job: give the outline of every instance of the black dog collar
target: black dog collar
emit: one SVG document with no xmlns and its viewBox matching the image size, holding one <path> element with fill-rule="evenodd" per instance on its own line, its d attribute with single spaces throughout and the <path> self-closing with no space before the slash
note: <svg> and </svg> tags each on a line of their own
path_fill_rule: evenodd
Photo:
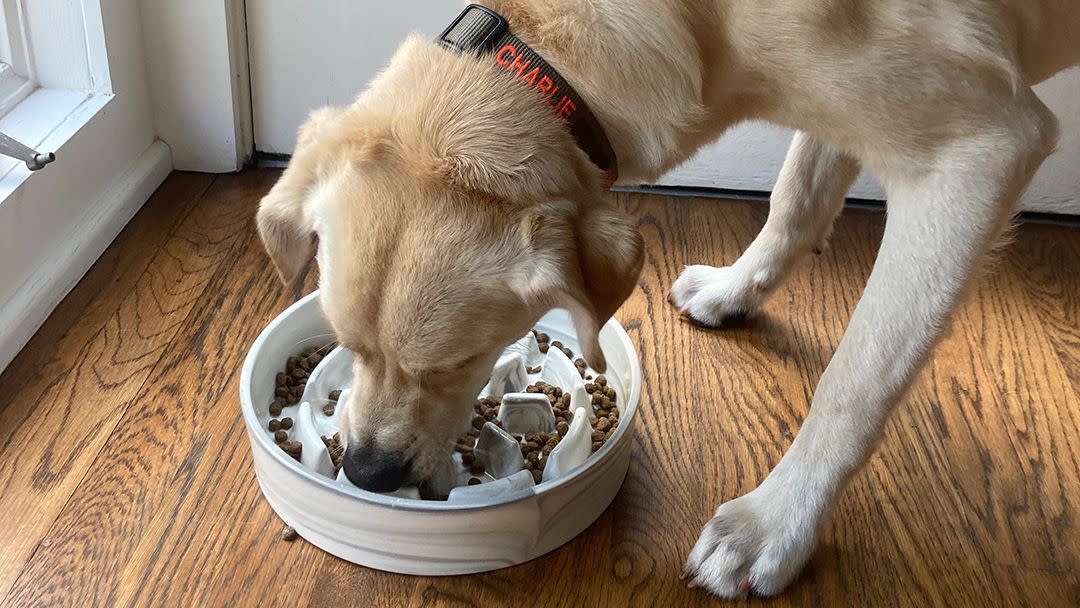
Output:
<svg viewBox="0 0 1080 608">
<path fill-rule="evenodd" d="M 511 33 L 508 21 L 496 12 L 484 6 L 470 4 L 436 40 L 443 45 L 462 52 L 471 52 L 481 56 L 491 56 L 497 65 L 511 73 L 514 79 L 540 94 L 560 119 L 567 121 L 571 133 L 578 145 L 603 172 L 605 189 L 617 179 L 617 161 L 608 139 L 600 123 L 584 101 L 556 70 L 533 50 Z"/>
</svg>

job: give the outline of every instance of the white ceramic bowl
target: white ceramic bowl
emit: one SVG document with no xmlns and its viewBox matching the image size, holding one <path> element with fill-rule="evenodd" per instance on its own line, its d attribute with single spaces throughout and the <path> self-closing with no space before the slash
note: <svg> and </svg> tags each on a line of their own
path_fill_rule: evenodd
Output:
<svg viewBox="0 0 1080 608">
<path fill-rule="evenodd" d="M 609 440 L 580 464 L 558 472 L 552 465 L 553 451 L 541 484 L 499 481 L 461 488 L 447 501 L 418 500 L 408 490 L 389 495 L 357 489 L 340 474 L 336 479 L 320 435 L 333 435 L 337 415 L 327 418 L 316 395 L 351 383 L 343 357 L 351 357 L 345 350 L 327 358 L 312 373 L 300 404 L 287 407 L 280 416 L 296 420 L 289 436 L 305 445 L 299 463 L 280 449 L 267 429 L 276 373 L 281 371 L 286 358 L 310 346 L 327 343 L 329 332 L 315 292 L 300 300 L 274 319 L 255 341 L 245 361 L 241 376 L 240 399 L 260 487 L 273 509 L 306 540 L 342 559 L 382 570 L 419 575 L 450 575 L 487 571 L 522 563 L 559 547 L 587 528 L 611 502 L 623 482 L 629 462 L 633 431 L 641 384 L 640 366 L 628 335 L 614 319 L 601 330 L 600 342 L 609 366 L 605 375 L 617 390 L 621 422 Z M 536 328 L 579 352 L 568 313 L 557 309 L 542 317 Z M 507 351 L 528 348 L 528 336 Z M 565 437 L 556 449 L 570 443 Z"/>
</svg>

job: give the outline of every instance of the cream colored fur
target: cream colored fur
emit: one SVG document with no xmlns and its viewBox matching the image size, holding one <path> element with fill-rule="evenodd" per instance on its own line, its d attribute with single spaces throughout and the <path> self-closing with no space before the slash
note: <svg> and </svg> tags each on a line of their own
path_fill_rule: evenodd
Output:
<svg viewBox="0 0 1080 608">
<path fill-rule="evenodd" d="M 846 192 L 861 166 L 875 172 L 889 195 L 889 217 L 879 257 L 847 332 L 819 383 L 808 418 L 787 454 L 755 491 L 721 505 L 686 560 L 690 581 L 720 596 L 779 593 L 802 569 L 841 490 L 875 447 L 886 419 L 916 374 L 980 263 L 1010 220 L 1028 180 L 1056 144 L 1057 122 L 1029 87 L 1080 60 L 1080 9 L 1065 0 L 796 0 L 791 2 L 662 0 L 493 0 L 488 4 L 508 17 L 516 33 L 559 69 L 599 116 L 616 151 L 623 183 L 650 182 L 743 119 L 767 120 L 799 130 L 772 196 L 768 223 L 740 259 L 727 267 L 689 266 L 669 294 L 679 312 L 702 324 L 719 326 L 754 310 L 805 254 L 823 247 Z M 347 442 L 406 454 L 414 480 L 422 479 L 450 449 L 450 442 L 496 353 L 552 306 L 570 307 L 588 359 L 603 367 L 595 332 L 632 290 L 642 262 L 641 241 L 627 216 L 604 203 L 597 172 L 540 100 L 486 62 L 455 55 L 415 36 L 406 41 L 383 74 L 348 108 L 320 110 L 304 125 L 292 163 L 259 208 L 259 229 L 277 268 L 288 281 L 303 267 L 317 233 L 323 308 L 339 339 L 356 352 L 360 388 L 347 405 Z"/>
</svg>

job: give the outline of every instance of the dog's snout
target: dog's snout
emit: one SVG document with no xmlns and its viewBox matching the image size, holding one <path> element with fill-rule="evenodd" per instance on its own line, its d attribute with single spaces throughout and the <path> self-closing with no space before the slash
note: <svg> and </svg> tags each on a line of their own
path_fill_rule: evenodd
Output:
<svg viewBox="0 0 1080 608">
<path fill-rule="evenodd" d="M 371 445 L 365 445 L 354 448 L 351 444 L 346 451 L 342 464 L 346 477 L 357 486 L 368 491 L 385 492 L 397 490 L 406 482 L 411 469 L 411 463 L 401 452 L 381 450 Z"/>
</svg>

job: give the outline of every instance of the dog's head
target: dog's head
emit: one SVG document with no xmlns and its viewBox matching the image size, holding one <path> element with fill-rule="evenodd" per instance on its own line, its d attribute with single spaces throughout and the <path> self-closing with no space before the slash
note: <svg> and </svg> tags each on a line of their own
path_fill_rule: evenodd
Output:
<svg viewBox="0 0 1080 608">
<path fill-rule="evenodd" d="M 345 472 L 359 487 L 389 491 L 407 482 L 423 482 L 446 459 L 496 359 L 504 347 L 528 331 L 543 313 L 556 306 L 570 309 L 584 356 L 595 370 L 606 366 L 597 332 L 633 290 L 643 259 L 642 240 L 629 216 L 603 200 L 598 172 L 551 113 L 531 92 L 501 77 L 480 62 L 411 38 L 396 54 L 389 67 L 351 107 L 316 111 L 302 127 L 292 162 L 258 208 L 259 233 L 283 281 L 291 282 L 310 258 L 317 234 L 322 309 L 338 340 L 355 354 L 356 387 L 343 407 L 342 428 L 346 443 Z"/>
</svg>

